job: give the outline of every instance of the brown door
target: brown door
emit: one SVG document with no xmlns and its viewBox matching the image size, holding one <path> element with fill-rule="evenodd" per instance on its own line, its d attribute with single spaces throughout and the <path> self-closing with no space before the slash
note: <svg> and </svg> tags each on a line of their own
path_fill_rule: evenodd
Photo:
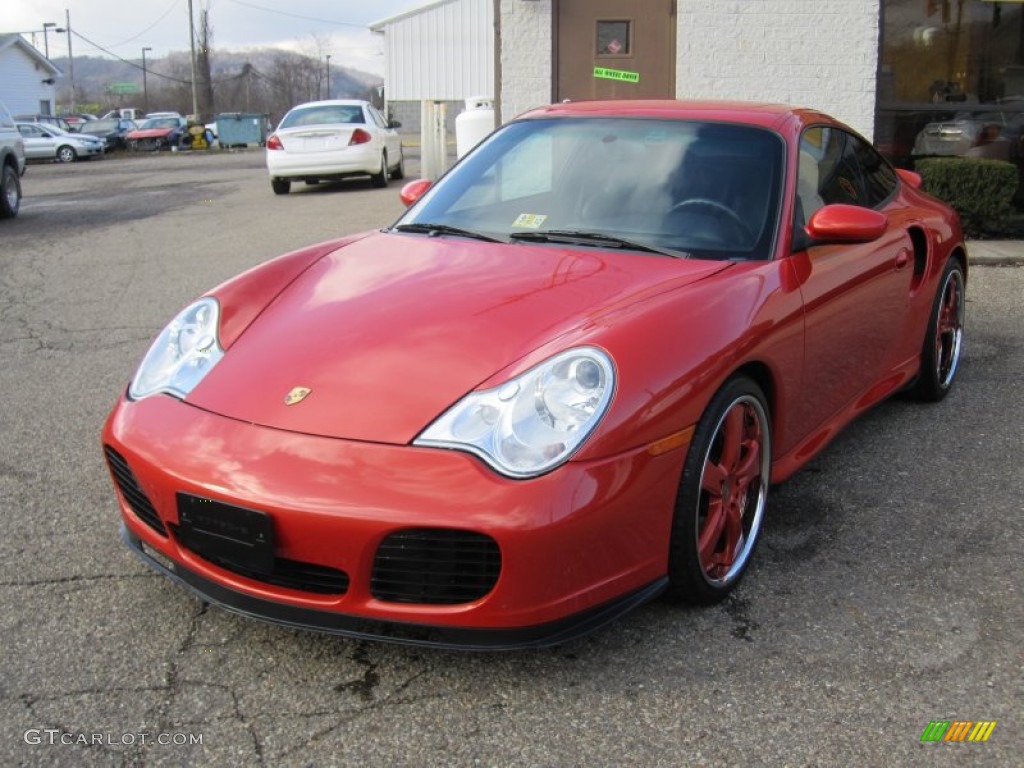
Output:
<svg viewBox="0 0 1024 768">
<path fill-rule="evenodd" d="M 556 100 L 652 98 L 675 98 L 675 0 L 556 0 Z"/>
</svg>

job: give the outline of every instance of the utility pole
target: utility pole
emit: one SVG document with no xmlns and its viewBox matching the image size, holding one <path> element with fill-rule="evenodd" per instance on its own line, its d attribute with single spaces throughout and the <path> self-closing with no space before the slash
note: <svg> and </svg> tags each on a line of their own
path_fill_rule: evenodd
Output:
<svg viewBox="0 0 1024 768">
<path fill-rule="evenodd" d="M 192 113 L 198 120 L 198 102 L 196 84 L 196 61 L 195 36 L 193 18 L 193 0 L 188 0 L 190 43 L 191 56 L 190 54 L 191 74 L 192 108 Z"/>
<path fill-rule="evenodd" d="M 330 65 L 331 54 L 326 54 L 326 99 L 330 101 L 331 95 Z"/>
<path fill-rule="evenodd" d="M 152 50 L 152 47 L 144 47 L 141 49 L 142 55 L 143 83 L 144 87 L 144 114 L 148 114 L 148 90 L 147 79 L 146 56 L 146 52 Z"/>
<path fill-rule="evenodd" d="M 74 115 L 75 111 L 75 94 L 74 73 L 72 43 L 72 31 L 70 23 L 70 17 L 69 10 L 66 8 L 66 27 L 68 48 L 69 68 L 70 92 L 70 108 L 69 112 Z"/>
</svg>

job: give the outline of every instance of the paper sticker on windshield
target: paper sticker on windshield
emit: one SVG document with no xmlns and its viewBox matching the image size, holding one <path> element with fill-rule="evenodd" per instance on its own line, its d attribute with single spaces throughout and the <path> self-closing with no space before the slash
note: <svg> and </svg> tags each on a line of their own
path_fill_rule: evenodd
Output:
<svg viewBox="0 0 1024 768">
<path fill-rule="evenodd" d="M 533 229 L 539 229 L 549 216 L 546 215 L 522 213 L 516 218 L 512 225 L 514 227 Z"/>
</svg>

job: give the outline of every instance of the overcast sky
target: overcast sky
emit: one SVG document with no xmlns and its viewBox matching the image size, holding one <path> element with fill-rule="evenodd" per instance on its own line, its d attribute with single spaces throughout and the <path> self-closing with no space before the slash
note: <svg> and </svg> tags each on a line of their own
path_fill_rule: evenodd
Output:
<svg viewBox="0 0 1024 768">
<path fill-rule="evenodd" d="M 370 23 L 429 4 L 429 0 L 212 0 L 193 0 L 193 15 L 198 28 L 200 11 L 207 10 L 213 34 L 213 47 L 236 51 L 261 47 L 280 47 L 316 54 L 319 49 L 332 55 L 332 63 L 383 74 L 383 61 L 381 40 L 366 29 Z M 153 48 L 146 57 L 159 58 L 172 51 L 189 50 L 188 0 L 0 0 L 0 33 L 37 31 L 36 42 L 41 51 L 45 47 L 41 30 L 45 21 L 65 28 L 66 10 L 70 12 L 73 54 L 140 59 L 142 46 Z M 67 55 L 67 35 L 49 30 L 48 37 L 50 56 L 55 58 Z"/>
</svg>

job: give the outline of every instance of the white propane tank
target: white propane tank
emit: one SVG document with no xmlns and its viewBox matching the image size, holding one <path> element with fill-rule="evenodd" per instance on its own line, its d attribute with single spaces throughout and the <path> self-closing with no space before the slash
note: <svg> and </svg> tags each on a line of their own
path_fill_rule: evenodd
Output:
<svg viewBox="0 0 1024 768">
<path fill-rule="evenodd" d="M 466 99 L 466 109 L 457 116 L 455 122 L 457 158 L 461 158 L 495 129 L 495 117 L 492 99 L 484 97 Z"/>
</svg>

